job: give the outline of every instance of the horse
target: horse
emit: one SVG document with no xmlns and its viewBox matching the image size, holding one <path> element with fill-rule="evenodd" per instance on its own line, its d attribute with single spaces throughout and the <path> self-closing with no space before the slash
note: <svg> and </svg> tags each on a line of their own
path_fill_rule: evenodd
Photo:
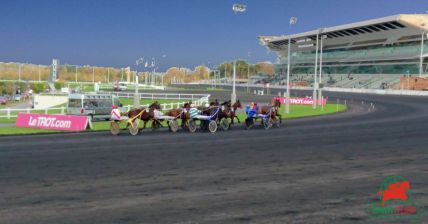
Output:
<svg viewBox="0 0 428 224">
<path fill-rule="evenodd" d="M 240 122 L 240 121 L 236 114 L 236 110 L 239 108 L 242 108 L 242 106 L 239 100 L 238 100 L 232 105 L 230 100 L 228 100 L 221 104 L 222 108 L 221 112 L 219 114 L 219 121 L 220 123 L 221 119 L 225 119 L 229 118 L 231 119 L 231 123 L 229 125 L 229 129 L 233 123 L 234 125 L 234 121 L 235 117 L 238 121 L 239 124 Z"/>
<path fill-rule="evenodd" d="M 187 121 L 190 119 L 190 116 L 188 112 L 190 110 L 190 106 L 192 103 L 191 101 L 185 103 L 182 108 L 176 108 L 172 109 L 165 113 L 165 115 L 174 117 L 178 119 L 181 119 L 181 127 L 184 129 L 186 126 Z"/>
<path fill-rule="evenodd" d="M 231 120 L 231 124 L 234 124 L 234 118 L 236 118 L 239 124 L 240 122 L 239 118 L 236 114 L 236 112 L 238 108 L 242 108 L 242 106 L 239 100 L 238 100 L 232 105 L 232 109 L 230 113 Z"/>
<path fill-rule="evenodd" d="M 265 115 L 271 112 L 271 114 L 270 116 L 272 120 L 276 122 L 277 120 L 278 119 L 279 119 L 279 123 L 281 123 L 282 118 L 280 114 L 279 113 L 279 109 L 281 105 L 281 102 L 277 99 L 273 98 L 271 101 L 271 105 L 266 105 L 261 107 L 260 109 L 260 113 Z"/>
<path fill-rule="evenodd" d="M 155 119 L 154 109 L 155 110 L 160 110 L 160 105 L 156 100 L 155 102 L 151 104 L 148 108 L 134 108 L 127 112 L 126 115 L 128 117 L 132 119 L 133 119 L 132 122 L 137 118 L 143 121 L 144 121 L 144 123 L 143 128 L 139 129 L 141 130 L 146 128 L 146 125 L 148 121 L 153 120 L 153 125 L 162 127 L 161 123 Z M 139 117 L 136 116 L 140 115 L 139 116 Z"/>
</svg>

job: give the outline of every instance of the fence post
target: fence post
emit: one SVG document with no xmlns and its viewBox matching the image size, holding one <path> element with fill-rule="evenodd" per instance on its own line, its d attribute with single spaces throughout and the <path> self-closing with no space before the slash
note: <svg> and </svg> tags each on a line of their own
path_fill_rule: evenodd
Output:
<svg viewBox="0 0 428 224">
<path fill-rule="evenodd" d="M 48 108 L 45 108 L 45 114 L 48 114 Z"/>
<path fill-rule="evenodd" d="M 11 118 L 10 115 L 11 117 L 10 108 L 7 108 L 7 118 L 10 119 Z"/>
<path fill-rule="evenodd" d="M 62 105 L 61 110 L 61 114 L 64 114 L 64 107 Z"/>
<path fill-rule="evenodd" d="M 26 111 L 28 113 L 30 113 L 30 109 L 28 107 Z"/>
</svg>

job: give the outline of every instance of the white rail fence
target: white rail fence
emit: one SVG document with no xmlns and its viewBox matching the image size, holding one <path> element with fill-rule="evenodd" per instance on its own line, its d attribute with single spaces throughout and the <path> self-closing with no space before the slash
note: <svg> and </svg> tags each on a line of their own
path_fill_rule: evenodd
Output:
<svg viewBox="0 0 428 224">
<path fill-rule="evenodd" d="M 141 99 L 150 99 L 155 100 L 153 99 L 160 100 L 162 99 L 167 100 L 196 100 L 204 98 L 208 98 L 209 100 L 210 94 L 190 94 L 170 93 L 138 93 Z M 109 94 L 120 97 L 129 98 L 133 98 L 135 93 L 127 92 L 99 92 L 102 94 Z"/>
<path fill-rule="evenodd" d="M 30 113 L 49 114 L 65 114 L 67 109 L 66 107 L 51 107 L 53 108 L 37 109 L 32 109 L 28 108 L 22 109 L 14 109 L 8 108 L 4 109 L 0 109 L 0 118 L 8 118 L 6 119 L 16 118 L 19 113 Z"/>
<path fill-rule="evenodd" d="M 181 107 L 186 103 L 190 101 L 197 106 L 203 105 L 209 102 L 210 94 L 189 94 L 153 93 L 140 93 L 140 99 L 165 100 L 184 100 L 179 102 L 164 103 L 160 104 L 163 111 Z M 29 108 L 21 109 L 12 109 L 10 108 L 0 109 L 0 118 L 8 118 L 6 119 L 16 118 L 19 113 L 29 113 L 52 114 L 67 114 L 67 107 L 62 107 L 56 107 L 41 109 L 33 109 Z M 104 92 L 102 94 L 109 94 L 114 95 L 125 98 L 133 98 L 133 93 Z M 134 105 L 124 105 L 122 110 L 130 110 Z M 140 107 L 147 107 L 151 105 L 145 103 L 144 105 L 140 105 Z"/>
</svg>

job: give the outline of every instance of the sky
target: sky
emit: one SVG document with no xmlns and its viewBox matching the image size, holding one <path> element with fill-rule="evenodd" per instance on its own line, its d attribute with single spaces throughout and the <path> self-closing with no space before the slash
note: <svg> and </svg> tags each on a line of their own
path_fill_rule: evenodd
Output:
<svg viewBox="0 0 428 224">
<path fill-rule="evenodd" d="M 58 58 L 62 64 L 108 66 L 120 68 L 130 66 L 134 70 L 136 60 L 141 57 L 150 61 L 154 58 L 157 67 L 162 71 L 173 66 L 192 68 L 201 64 L 213 67 L 225 61 L 236 59 L 248 60 L 252 63 L 263 61 L 275 61 L 276 55 L 261 45 L 256 36 L 265 35 L 283 35 L 392 15 L 411 13 L 428 13 L 428 0 L 253 0 L 59 0 L 0 0 L 0 62 L 18 62 L 50 65 L 53 58 Z M 234 13 L 231 6 L 235 3 L 248 5 L 245 13 Z M 293 16 L 298 18 L 298 23 L 290 27 L 287 21 Z M 144 65 L 136 68 L 144 71 Z"/>
</svg>

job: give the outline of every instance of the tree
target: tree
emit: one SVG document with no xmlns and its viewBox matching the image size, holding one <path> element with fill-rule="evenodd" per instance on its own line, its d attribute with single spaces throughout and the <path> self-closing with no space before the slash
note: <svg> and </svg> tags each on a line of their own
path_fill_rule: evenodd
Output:
<svg viewBox="0 0 428 224">
<path fill-rule="evenodd" d="M 6 94 L 12 95 L 14 94 L 16 90 L 15 85 L 11 82 L 6 82 L 5 85 L 5 90 Z"/>
</svg>

